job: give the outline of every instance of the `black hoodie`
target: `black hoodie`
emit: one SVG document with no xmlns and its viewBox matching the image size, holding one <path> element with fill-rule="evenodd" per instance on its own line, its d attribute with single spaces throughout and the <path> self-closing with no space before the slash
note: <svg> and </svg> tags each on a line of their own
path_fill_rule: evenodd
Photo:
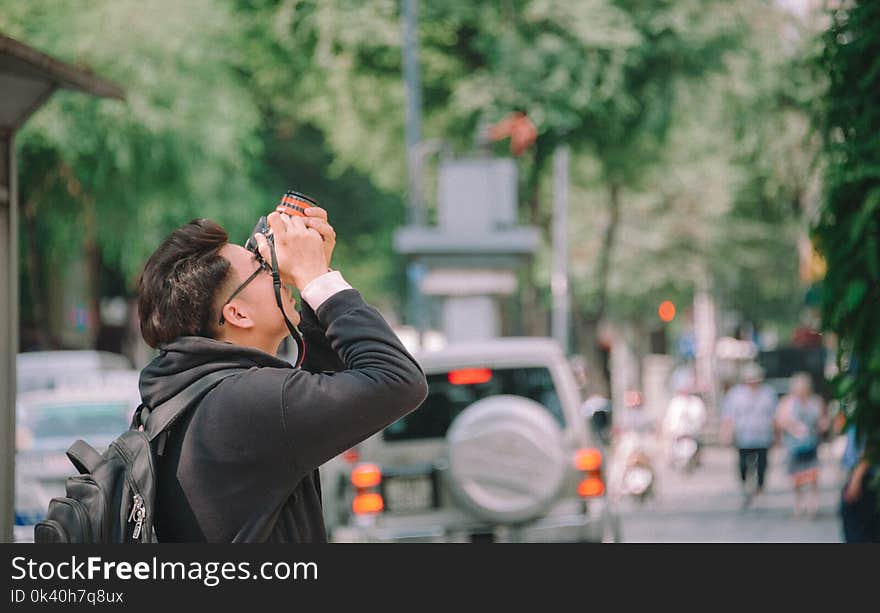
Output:
<svg viewBox="0 0 880 613">
<path fill-rule="evenodd" d="M 157 406 L 208 372 L 232 367 L 249 369 L 223 380 L 171 430 L 159 463 L 156 528 L 160 542 L 231 542 L 243 529 L 248 539 L 275 542 L 326 542 L 317 467 L 415 409 L 426 398 L 427 386 L 424 373 L 381 316 L 364 302 L 357 290 L 347 289 L 330 296 L 315 312 L 303 301 L 301 327 L 306 345 L 306 357 L 301 369 L 261 351 L 201 337 L 182 337 L 160 348 L 160 354 L 142 370 L 139 387 L 145 405 Z"/>
</svg>

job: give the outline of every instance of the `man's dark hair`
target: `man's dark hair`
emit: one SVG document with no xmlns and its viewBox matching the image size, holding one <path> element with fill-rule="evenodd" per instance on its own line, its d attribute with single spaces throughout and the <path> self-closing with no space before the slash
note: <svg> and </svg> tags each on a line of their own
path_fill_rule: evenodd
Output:
<svg viewBox="0 0 880 613">
<path fill-rule="evenodd" d="M 225 286 L 231 263 L 218 252 L 228 241 L 228 234 L 219 224 L 206 219 L 195 219 L 171 233 L 149 258 L 138 281 L 138 305 L 141 333 L 148 344 L 155 348 L 182 336 L 197 336 L 214 337 L 219 315 L 214 313 L 214 304 L 218 291 Z"/>
</svg>

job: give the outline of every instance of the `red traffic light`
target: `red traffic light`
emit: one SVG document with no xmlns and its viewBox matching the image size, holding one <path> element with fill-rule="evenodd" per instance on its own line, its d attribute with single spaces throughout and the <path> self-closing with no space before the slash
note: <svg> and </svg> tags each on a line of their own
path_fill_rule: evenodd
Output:
<svg viewBox="0 0 880 613">
<path fill-rule="evenodd" d="M 663 322 L 669 323 L 674 319 L 676 312 L 675 306 L 672 302 L 667 300 L 662 302 L 659 306 L 658 310 L 658 314 L 660 318 Z"/>
</svg>

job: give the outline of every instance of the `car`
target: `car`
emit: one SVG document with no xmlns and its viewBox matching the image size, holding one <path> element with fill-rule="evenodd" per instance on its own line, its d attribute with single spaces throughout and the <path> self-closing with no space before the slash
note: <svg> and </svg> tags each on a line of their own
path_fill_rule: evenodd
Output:
<svg viewBox="0 0 880 613">
<path fill-rule="evenodd" d="M 18 393 L 41 389 L 53 389 L 62 385 L 75 384 L 110 371 L 131 370 L 132 365 L 129 359 L 123 355 L 105 351 L 83 350 L 53 350 L 18 353 L 16 360 L 16 389 Z"/>
<path fill-rule="evenodd" d="M 50 499 L 65 495 L 65 479 L 76 474 L 74 467 L 66 455 L 66 451 L 75 440 L 82 439 L 102 452 L 110 442 L 128 428 L 134 411 L 140 403 L 138 384 L 139 370 L 107 372 L 100 381 L 93 380 L 76 384 L 67 384 L 51 390 L 34 390 L 18 394 L 16 400 L 15 520 L 14 537 L 17 542 L 29 542 L 33 540 L 33 526 L 45 517 Z"/>
<path fill-rule="evenodd" d="M 328 528 L 333 542 L 596 542 L 621 540 L 621 525 L 605 493 L 604 447 L 580 411 L 582 403 L 571 367 L 559 345 L 553 339 L 522 337 L 449 345 L 439 350 L 414 354 L 427 375 L 429 392 L 421 407 L 365 441 L 325 467 Z"/>
<path fill-rule="evenodd" d="M 760 351 L 756 359 L 765 371 L 765 380 L 774 390 L 779 398 L 790 392 L 791 378 L 796 372 L 806 372 L 810 377 L 813 384 L 814 392 L 821 396 L 826 402 L 832 398 L 830 386 L 826 377 L 826 373 L 830 365 L 829 360 L 833 361 L 833 355 L 824 346 L 808 347 L 785 346 L 770 350 Z"/>
</svg>

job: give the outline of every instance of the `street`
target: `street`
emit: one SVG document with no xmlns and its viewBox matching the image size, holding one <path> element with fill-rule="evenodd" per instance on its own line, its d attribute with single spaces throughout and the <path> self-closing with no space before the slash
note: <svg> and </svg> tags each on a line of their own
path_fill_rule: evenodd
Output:
<svg viewBox="0 0 880 613">
<path fill-rule="evenodd" d="M 840 522 L 837 509 L 839 491 L 843 476 L 839 462 L 843 441 L 838 440 L 820 446 L 820 509 L 815 519 L 793 516 L 794 497 L 785 468 L 785 451 L 779 447 L 770 450 L 765 494 L 743 512 L 736 463 L 736 451 L 725 447 L 708 447 L 704 449 L 703 464 L 691 475 L 675 472 L 666 466 L 660 465 L 655 499 L 646 501 L 640 508 L 634 500 L 625 499 L 619 503 L 624 542 L 841 542 Z"/>
</svg>

